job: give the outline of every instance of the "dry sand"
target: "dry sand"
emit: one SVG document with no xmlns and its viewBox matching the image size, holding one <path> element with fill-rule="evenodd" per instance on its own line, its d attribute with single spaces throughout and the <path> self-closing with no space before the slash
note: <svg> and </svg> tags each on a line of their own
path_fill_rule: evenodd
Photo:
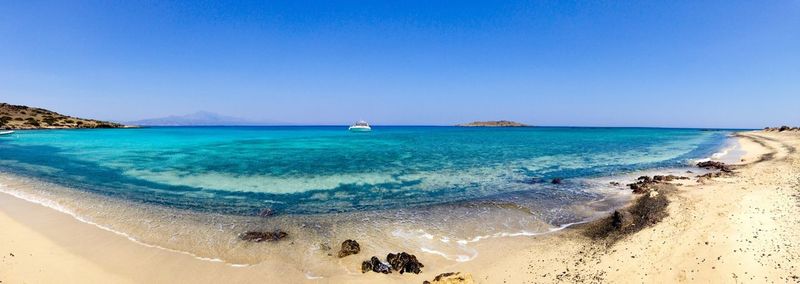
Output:
<svg viewBox="0 0 800 284">
<path fill-rule="evenodd" d="M 383 275 L 374 273 L 360 274 L 359 262 L 370 256 L 361 254 L 340 260 L 343 270 L 340 276 L 322 279 L 309 279 L 297 268 L 281 264 L 279 259 L 248 267 L 233 267 L 225 264 L 199 260 L 187 255 L 146 246 L 133 242 L 122 236 L 78 221 L 63 213 L 0 193 L 0 282 L 7 283 L 168 283 L 182 282 L 203 283 L 293 283 L 308 282 L 331 283 L 420 282 L 433 279 L 439 273 L 454 271 L 469 273 L 477 283 L 547 283 L 556 282 L 625 283 L 706 282 L 725 283 L 748 282 L 800 282 L 800 269 L 796 263 L 800 258 L 800 235 L 795 232 L 800 222 L 800 160 L 796 151 L 800 144 L 800 133 L 758 132 L 740 133 L 741 148 L 747 152 L 735 175 L 716 178 L 700 183 L 676 180 L 674 190 L 661 192 L 669 199 L 668 216 L 658 223 L 614 242 L 586 237 L 587 226 L 580 226 L 545 236 L 499 238 L 478 242 L 479 256 L 471 261 L 436 267 L 426 266 L 420 275 Z M 422 263 L 432 255 L 418 254 Z"/>
</svg>

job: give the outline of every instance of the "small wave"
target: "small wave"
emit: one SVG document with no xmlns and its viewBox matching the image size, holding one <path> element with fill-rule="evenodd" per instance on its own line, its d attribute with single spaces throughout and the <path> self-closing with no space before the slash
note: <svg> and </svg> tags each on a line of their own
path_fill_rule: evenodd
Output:
<svg viewBox="0 0 800 284">
<path fill-rule="evenodd" d="M 521 231 L 517 232 L 503 232 L 487 235 L 478 236 L 468 239 L 463 239 L 455 241 L 458 250 L 469 252 L 469 254 L 465 254 L 453 253 L 449 254 L 440 250 L 435 249 L 430 246 L 420 246 L 421 252 L 438 255 L 448 260 L 459 262 L 466 262 L 475 259 L 480 252 L 467 246 L 471 244 L 487 239 L 509 237 L 526 237 L 544 235 L 560 231 L 574 225 L 590 222 L 590 220 L 585 221 L 573 222 L 550 228 L 546 231 L 540 232 Z M 435 240 L 435 236 L 422 230 L 417 230 L 417 234 L 411 233 L 405 233 L 396 231 L 392 234 L 400 237 L 430 240 Z M 442 243 L 448 245 L 452 245 L 449 237 L 443 236 L 437 239 Z"/>
<path fill-rule="evenodd" d="M 420 247 L 421 251 L 432 254 L 438 255 L 443 257 L 446 259 L 459 262 L 466 262 L 471 260 L 477 257 L 478 256 L 478 252 L 477 251 L 472 255 L 470 256 L 457 254 L 455 258 L 452 257 L 442 252 L 431 249 L 424 247 Z"/>
<path fill-rule="evenodd" d="M 735 137 L 728 136 L 723 144 L 713 153 L 705 157 L 694 159 L 688 161 L 690 165 L 694 166 L 696 163 L 708 161 L 721 161 L 727 163 L 737 163 L 744 154 L 738 141 Z"/>
<path fill-rule="evenodd" d="M 560 231 L 574 225 L 586 223 L 590 222 L 592 220 L 584 220 L 586 221 L 573 222 L 564 224 L 560 226 L 554 227 L 544 232 L 536 232 L 522 231 L 510 233 L 508 232 L 501 232 L 489 235 L 477 236 L 470 239 L 463 239 L 456 242 L 463 245 L 477 242 L 485 239 L 505 237 L 535 236 L 538 236 Z"/>
<path fill-rule="evenodd" d="M 252 265 L 250 264 L 230 263 L 218 258 L 203 257 L 190 252 L 172 249 L 143 242 L 135 238 L 128 234 L 94 222 L 80 216 L 73 211 L 55 201 L 48 199 L 39 197 L 17 190 L 10 189 L 4 184 L 0 184 L 0 192 L 4 193 L 31 203 L 37 204 L 57 211 L 68 215 L 79 221 L 96 227 L 123 237 L 137 244 L 147 247 L 154 248 L 176 253 L 187 255 L 202 261 L 216 262 L 220 262 L 232 267 L 247 267 Z"/>
<path fill-rule="evenodd" d="M 721 151 L 713 154 L 711 156 L 712 159 L 719 159 L 729 154 L 732 149 L 733 148 L 725 148 Z"/>
</svg>

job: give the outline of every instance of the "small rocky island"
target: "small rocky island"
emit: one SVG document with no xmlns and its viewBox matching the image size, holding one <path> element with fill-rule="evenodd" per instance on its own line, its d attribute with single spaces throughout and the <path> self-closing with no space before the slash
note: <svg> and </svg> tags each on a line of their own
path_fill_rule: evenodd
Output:
<svg viewBox="0 0 800 284">
<path fill-rule="evenodd" d="M 530 127 L 532 126 L 521 123 L 511 121 L 503 120 L 497 121 L 477 121 L 469 123 L 455 125 L 461 127 Z"/>
<path fill-rule="evenodd" d="M 121 124 L 110 122 L 66 116 L 55 112 L 39 108 L 25 106 L 0 103 L 0 129 L 64 129 L 87 128 L 123 128 L 127 126 Z"/>
</svg>

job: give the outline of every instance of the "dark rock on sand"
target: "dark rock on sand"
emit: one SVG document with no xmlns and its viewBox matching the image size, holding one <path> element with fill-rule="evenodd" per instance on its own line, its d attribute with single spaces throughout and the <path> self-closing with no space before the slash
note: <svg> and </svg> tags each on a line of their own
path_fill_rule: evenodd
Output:
<svg viewBox="0 0 800 284">
<path fill-rule="evenodd" d="M 448 272 L 437 275 L 432 281 L 424 281 L 423 284 L 470 284 L 474 283 L 474 281 L 471 274 L 467 273 L 462 275 L 460 272 Z"/>
<path fill-rule="evenodd" d="M 393 254 L 391 253 L 387 255 L 387 260 L 394 270 L 399 271 L 401 275 L 405 272 L 408 272 L 418 274 L 422 271 L 419 269 L 425 266 L 418 261 L 414 255 L 409 254 L 402 252 L 398 254 Z"/>
<path fill-rule="evenodd" d="M 391 273 L 391 268 L 387 265 L 381 262 L 377 257 L 373 256 L 369 261 L 364 261 L 362 264 L 362 273 L 367 273 L 365 272 L 372 271 L 378 273 L 388 274 Z"/>
<path fill-rule="evenodd" d="M 258 213 L 258 216 L 263 217 L 268 217 L 273 215 L 274 213 L 274 211 L 270 208 L 266 208 L 262 210 Z"/>
<path fill-rule="evenodd" d="M 629 188 L 633 189 L 633 193 L 640 194 L 647 193 L 652 189 L 655 184 L 673 181 L 674 180 L 681 180 L 690 179 L 687 177 L 671 175 L 657 175 L 652 177 L 648 176 L 640 176 L 635 183 L 628 184 Z"/>
<path fill-rule="evenodd" d="M 646 194 L 636 199 L 630 207 L 620 209 L 616 211 L 608 217 L 589 224 L 585 230 L 584 234 L 594 239 L 605 239 L 608 244 L 612 244 L 628 235 L 632 234 L 657 223 L 667 216 L 667 208 L 669 201 L 667 197 L 674 189 L 669 187 L 659 188 L 659 194 Z"/>
<path fill-rule="evenodd" d="M 660 182 L 669 182 L 675 180 L 686 180 L 690 178 L 688 177 L 671 175 L 665 175 L 667 176 L 661 175 L 655 175 L 657 176 L 653 176 L 653 181 Z"/>
<path fill-rule="evenodd" d="M 319 245 L 319 249 L 323 251 L 330 251 L 332 249 L 329 245 L 324 243 L 320 243 Z"/>
<path fill-rule="evenodd" d="M 651 177 L 647 176 L 642 176 L 637 179 L 637 182 L 629 184 L 628 185 L 633 191 L 633 193 L 638 194 L 642 194 L 648 192 L 652 187 L 655 183 Z"/>
<path fill-rule="evenodd" d="M 633 217 L 628 211 L 622 210 L 615 210 L 611 217 L 611 223 L 612 227 L 616 230 L 620 230 L 633 224 Z"/>
<path fill-rule="evenodd" d="M 561 178 L 556 178 L 552 179 L 551 183 L 554 184 L 561 184 L 563 183 L 563 179 Z"/>
<path fill-rule="evenodd" d="M 633 183 L 628 185 L 633 191 L 633 193 L 638 194 L 642 194 L 648 192 L 650 188 L 650 185 L 645 183 Z"/>
<path fill-rule="evenodd" d="M 278 241 L 288 236 L 288 233 L 278 230 L 271 232 L 248 231 L 239 235 L 239 238 L 244 241 L 254 242 L 273 241 Z"/>
<path fill-rule="evenodd" d="M 792 127 L 784 125 L 785 126 L 775 127 L 766 127 L 765 126 L 764 131 L 771 132 L 777 132 L 792 131 L 796 131 L 800 130 L 800 127 Z"/>
<path fill-rule="evenodd" d="M 701 183 L 703 183 L 712 178 L 721 177 L 725 173 L 721 172 L 711 172 L 702 175 L 696 176 L 698 177 L 697 181 Z"/>
<path fill-rule="evenodd" d="M 709 172 L 711 173 L 707 173 L 702 175 L 697 176 L 700 178 L 711 178 L 723 176 L 721 175 L 724 173 L 720 172 Z"/>
<path fill-rule="evenodd" d="M 623 217 L 621 212 L 617 210 L 615 211 L 614 211 L 611 217 L 612 220 L 611 221 L 612 227 L 616 229 L 620 229 L 622 227 L 623 223 Z"/>
<path fill-rule="evenodd" d="M 732 171 L 729 166 L 725 165 L 724 163 L 716 161 L 707 161 L 703 162 L 699 162 L 697 165 L 698 167 L 706 169 L 715 169 L 720 170 L 724 172 L 730 172 Z"/>
<path fill-rule="evenodd" d="M 341 244 L 341 248 L 339 252 L 338 253 L 338 257 L 341 258 L 351 255 L 360 253 L 360 245 L 354 240 L 346 240 Z"/>
</svg>

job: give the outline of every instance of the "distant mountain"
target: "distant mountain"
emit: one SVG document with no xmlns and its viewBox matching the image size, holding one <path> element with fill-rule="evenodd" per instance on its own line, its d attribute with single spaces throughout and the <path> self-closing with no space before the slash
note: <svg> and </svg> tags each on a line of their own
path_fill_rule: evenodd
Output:
<svg viewBox="0 0 800 284">
<path fill-rule="evenodd" d="M 499 121 L 479 121 L 463 124 L 456 125 L 463 127 L 529 127 L 529 125 L 511 121 L 501 120 Z"/>
<path fill-rule="evenodd" d="M 128 122 L 128 124 L 143 126 L 232 126 L 261 125 L 266 125 L 279 124 L 276 122 L 270 122 L 256 121 L 235 117 L 227 116 L 205 111 L 201 111 L 195 113 L 177 116 L 171 116 L 160 118 L 147 119 L 136 121 Z"/>
<path fill-rule="evenodd" d="M 63 115 L 49 110 L 19 105 L 13 105 L 5 103 L 0 103 L 0 129 L 62 129 L 85 128 L 122 128 L 127 126 L 121 124 L 91 119 L 86 119 Z"/>
</svg>

